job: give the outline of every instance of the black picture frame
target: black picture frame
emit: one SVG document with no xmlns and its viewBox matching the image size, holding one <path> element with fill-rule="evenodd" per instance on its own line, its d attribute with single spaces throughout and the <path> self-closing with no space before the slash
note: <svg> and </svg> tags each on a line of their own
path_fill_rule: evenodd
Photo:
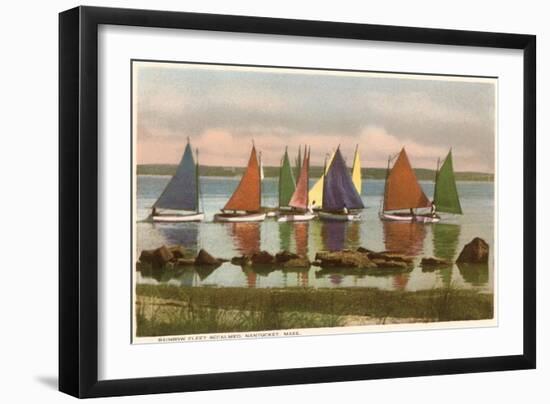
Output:
<svg viewBox="0 0 550 404">
<path fill-rule="evenodd" d="M 302 20 L 111 8 L 77 7 L 59 14 L 59 288 L 59 390 L 77 397 L 96 397 L 314 383 L 525 369 L 536 368 L 536 168 L 536 36 L 528 35 L 374 25 Z M 519 355 L 473 358 L 289 369 L 99 381 L 97 376 L 98 366 L 98 76 L 98 28 L 100 24 L 250 33 L 415 43 L 518 49 L 523 51 L 524 70 L 523 83 L 523 181 L 523 233 L 523 353 Z"/>
</svg>

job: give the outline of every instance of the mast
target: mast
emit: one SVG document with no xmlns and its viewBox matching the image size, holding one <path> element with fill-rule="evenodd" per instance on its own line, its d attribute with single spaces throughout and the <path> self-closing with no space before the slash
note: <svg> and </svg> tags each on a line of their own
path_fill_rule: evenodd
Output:
<svg viewBox="0 0 550 404">
<path fill-rule="evenodd" d="M 259 191 L 260 189 L 259 196 L 259 205 L 261 210 L 262 192 L 262 170 L 263 172 L 262 163 L 262 153 L 260 150 L 259 155 L 259 165 L 258 167 L 259 171 L 258 175 L 259 179 Z"/>
<path fill-rule="evenodd" d="M 440 159 L 438 156 L 437 163 L 435 172 L 434 187 L 434 196 L 432 199 L 432 203 L 435 203 L 435 195 L 437 191 L 437 187 L 439 174 L 439 169 Z M 437 206 L 436 207 L 437 209 Z"/>
<path fill-rule="evenodd" d="M 391 155 L 389 155 L 388 158 L 386 174 L 385 178 L 384 189 L 384 194 L 381 209 L 382 212 L 384 212 L 385 203 L 387 195 L 387 183 L 389 175 L 390 169 L 391 159 Z"/>
<path fill-rule="evenodd" d="M 323 169 L 322 183 L 323 185 L 321 195 L 321 207 L 323 204 L 325 189 L 326 182 L 327 164 L 327 155 L 325 154 L 324 164 Z"/>
<path fill-rule="evenodd" d="M 197 214 L 200 210 L 199 202 L 200 194 L 200 188 L 199 181 L 200 177 L 199 172 L 199 150 L 200 149 L 196 148 L 196 212 Z"/>
<path fill-rule="evenodd" d="M 310 162 L 310 158 L 311 146 L 308 150 L 307 163 L 307 170 L 306 185 L 308 189 L 309 187 L 309 179 L 310 177 L 309 172 Z M 306 211 L 309 207 L 309 191 L 308 193 L 306 189 Z"/>
<path fill-rule="evenodd" d="M 281 181 L 283 171 L 284 157 L 285 156 L 283 156 L 280 161 L 279 177 L 278 186 L 278 203 L 279 207 L 281 206 L 280 199 L 281 201 L 280 195 L 281 197 L 282 183 L 282 179 Z M 285 147 L 285 154 L 287 151 L 288 147 Z"/>
</svg>

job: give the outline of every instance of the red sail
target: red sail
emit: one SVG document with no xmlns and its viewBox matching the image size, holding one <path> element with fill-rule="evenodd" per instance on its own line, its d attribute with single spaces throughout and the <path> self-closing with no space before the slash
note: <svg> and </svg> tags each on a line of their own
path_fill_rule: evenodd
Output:
<svg viewBox="0 0 550 404">
<path fill-rule="evenodd" d="M 237 188 L 222 210 L 227 210 L 255 212 L 260 210 L 261 200 L 260 171 L 255 148 L 253 146 L 247 168 Z"/>
<path fill-rule="evenodd" d="M 304 157 L 298 180 L 295 191 L 293 194 L 289 203 L 289 206 L 298 209 L 306 210 L 308 206 L 309 170 L 309 159 L 310 151 L 308 152 L 304 152 Z"/>
<path fill-rule="evenodd" d="M 424 193 L 409 162 L 405 149 L 403 148 L 400 153 L 386 180 L 384 203 L 384 211 L 426 207 L 430 207 L 431 203 Z"/>
</svg>

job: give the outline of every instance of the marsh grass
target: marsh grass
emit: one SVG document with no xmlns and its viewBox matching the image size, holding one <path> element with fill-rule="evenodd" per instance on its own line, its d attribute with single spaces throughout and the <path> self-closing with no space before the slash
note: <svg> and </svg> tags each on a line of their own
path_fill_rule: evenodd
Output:
<svg viewBox="0 0 550 404">
<path fill-rule="evenodd" d="M 337 327 L 343 324 L 346 316 L 362 316 L 374 319 L 377 324 L 386 324 L 389 318 L 413 322 L 424 322 L 489 319 L 493 317 L 493 295 L 457 288 L 452 284 L 444 288 L 413 292 L 345 288 L 333 289 L 294 288 L 278 289 L 216 288 L 196 288 L 165 285 L 137 285 L 138 304 L 136 308 L 137 336 L 151 336 L 256 331 L 304 328 Z"/>
</svg>

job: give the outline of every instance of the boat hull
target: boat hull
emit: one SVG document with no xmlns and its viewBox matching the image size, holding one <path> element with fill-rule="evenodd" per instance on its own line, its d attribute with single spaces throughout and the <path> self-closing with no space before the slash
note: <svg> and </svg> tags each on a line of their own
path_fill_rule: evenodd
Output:
<svg viewBox="0 0 550 404">
<path fill-rule="evenodd" d="M 277 219 L 278 222 L 290 222 L 305 221 L 309 221 L 315 218 L 315 214 L 311 213 L 292 214 L 290 213 L 284 213 L 279 215 Z"/>
<path fill-rule="evenodd" d="M 198 222 L 204 220 L 204 213 L 200 212 L 199 213 L 195 213 L 184 215 L 172 214 L 160 215 L 156 215 L 152 216 L 153 222 L 166 223 L 192 222 Z"/>
<path fill-rule="evenodd" d="M 361 220 L 361 215 L 358 213 L 346 213 L 348 214 L 343 213 L 327 212 L 319 211 L 318 214 L 319 219 L 326 221 L 357 221 Z"/>
<path fill-rule="evenodd" d="M 214 221 L 217 222 L 255 222 L 264 221 L 266 217 L 266 213 L 239 214 L 229 214 L 222 213 L 214 215 Z"/>
<path fill-rule="evenodd" d="M 380 218 L 385 221 L 411 222 L 422 223 L 437 223 L 442 219 L 436 215 L 434 216 L 430 214 L 420 214 L 416 215 L 404 214 L 390 213 L 382 212 L 380 214 Z"/>
</svg>

